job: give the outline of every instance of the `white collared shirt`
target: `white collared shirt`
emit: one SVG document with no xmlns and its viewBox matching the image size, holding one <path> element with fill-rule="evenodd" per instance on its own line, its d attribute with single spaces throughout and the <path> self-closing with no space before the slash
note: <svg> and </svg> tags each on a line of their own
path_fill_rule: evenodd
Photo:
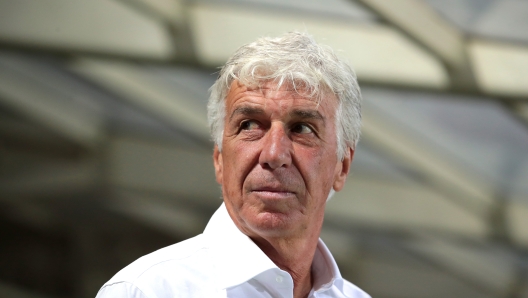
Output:
<svg viewBox="0 0 528 298">
<path fill-rule="evenodd" d="M 203 234 L 173 245 L 166 247 L 140 258 L 123 269 L 108 281 L 99 291 L 96 298 L 120 297 L 149 298 L 202 297 L 214 298 L 239 297 L 293 297 L 293 280 L 289 273 L 278 268 L 259 248 L 253 241 L 239 230 L 230 217 L 223 203 L 210 220 Z M 342 278 L 334 259 L 323 242 L 319 239 L 312 266 L 314 285 L 309 297 L 342 297 L 365 298 L 371 297 L 356 286 Z"/>
</svg>

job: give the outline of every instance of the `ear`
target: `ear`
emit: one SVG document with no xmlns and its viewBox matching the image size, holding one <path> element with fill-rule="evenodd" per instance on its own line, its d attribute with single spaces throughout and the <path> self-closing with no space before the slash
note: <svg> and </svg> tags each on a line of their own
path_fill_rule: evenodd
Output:
<svg viewBox="0 0 528 298">
<path fill-rule="evenodd" d="M 220 185 L 222 185 L 223 177 L 223 166 L 222 153 L 218 150 L 218 146 L 216 145 L 214 146 L 214 150 L 213 157 L 215 170 L 216 180 Z"/>
<path fill-rule="evenodd" d="M 348 175 L 355 151 L 353 149 L 349 148 L 346 152 L 342 161 L 338 161 L 336 165 L 336 169 L 334 179 L 333 188 L 336 192 L 341 190 L 344 186 L 346 181 L 347 175 Z"/>
</svg>

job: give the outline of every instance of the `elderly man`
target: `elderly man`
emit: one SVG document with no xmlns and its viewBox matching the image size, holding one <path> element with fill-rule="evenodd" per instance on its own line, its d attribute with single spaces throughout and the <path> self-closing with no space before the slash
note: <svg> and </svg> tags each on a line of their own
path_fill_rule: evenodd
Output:
<svg viewBox="0 0 528 298">
<path fill-rule="evenodd" d="M 203 234 L 144 256 L 122 270 L 101 288 L 97 297 L 290 297 L 369 297 L 365 292 L 342 278 L 332 255 L 319 237 L 322 226 L 326 201 L 333 193 L 343 188 L 349 171 L 360 129 L 360 91 L 353 71 L 328 48 L 317 44 L 309 35 L 293 32 L 278 38 L 262 38 L 237 50 L 222 69 L 219 78 L 212 87 L 208 107 L 208 116 L 215 145 L 213 158 L 217 182 L 221 185 L 224 203 L 211 218 Z"/>
</svg>

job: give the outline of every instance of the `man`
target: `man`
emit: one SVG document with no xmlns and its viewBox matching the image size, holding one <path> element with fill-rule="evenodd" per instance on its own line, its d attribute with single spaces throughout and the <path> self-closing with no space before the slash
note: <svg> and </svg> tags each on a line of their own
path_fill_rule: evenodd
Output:
<svg viewBox="0 0 528 298">
<path fill-rule="evenodd" d="M 97 297 L 368 297 L 366 293 L 342 278 L 333 257 L 319 237 L 322 226 L 326 201 L 334 192 L 343 189 L 359 136 L 360 118 L 360 93 L 354 73 L 348 65 L 337 58 L 331 49 L 318 45 L 309 35 L 293 32 L 278 38 L 262 38 L 237 50 L 222 69 L 219 78 L 212 87 L 208 107 L 208 116 L 215 145 L 213 158 L 217 182 L 221 185 L 224 203 L 212 217 L 203 234 L 144 256 L 121 271 L 102 287 Z"/>
</svg>

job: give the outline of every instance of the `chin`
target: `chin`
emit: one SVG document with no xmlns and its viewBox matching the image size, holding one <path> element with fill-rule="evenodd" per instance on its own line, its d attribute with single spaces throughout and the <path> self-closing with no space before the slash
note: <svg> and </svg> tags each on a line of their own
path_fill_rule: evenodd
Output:
<svg viewBox="0 0 528 298">
<path fill-rule="evenodd" d="M 294 214 L 277 212 L 263 211 L 258 214 L 249 222 L 250 228 L 258 234 L 264 236 L 283 236 L 286 234 L 293 233 L 296 227 L 295 223 L 299 223 L 296 219 Z"/>
</svg>

